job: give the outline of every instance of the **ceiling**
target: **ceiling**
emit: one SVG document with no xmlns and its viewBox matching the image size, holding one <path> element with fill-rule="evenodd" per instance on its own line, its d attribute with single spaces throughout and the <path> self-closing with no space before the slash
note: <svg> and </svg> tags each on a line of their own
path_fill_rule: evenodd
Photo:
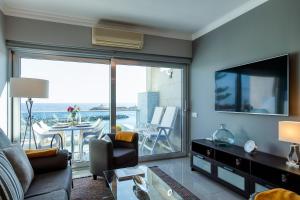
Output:
<svg viewBox="0 0 300 200">
<path fill-rule="evenodd" d="M 174 38 L 185 39 L 190 40 L 195 39 L 252 9 L 267 1 L 268 0 L 0 0 L 0 5 L 5 15 L 22 17 L 57 22 L 87 26 L 92 26 L 96 24 L 101 20 L 110 20 L 128 23 L 138 25 L 144 33 Z"/>
</svg>

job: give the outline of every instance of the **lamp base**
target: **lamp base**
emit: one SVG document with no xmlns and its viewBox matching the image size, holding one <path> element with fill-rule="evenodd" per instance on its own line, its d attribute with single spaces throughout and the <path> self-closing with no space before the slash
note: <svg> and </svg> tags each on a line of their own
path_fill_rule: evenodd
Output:
<svg viewBox="0 0 300 200">
<path fill-rule="evenodd" d="M 288 157 L 287 156 L 288 161 L 285 163 L 290 167 L 299 168 L 300 160 L 300 152 L 299 148 L 300 149 L 298 144 L 291 144 L 290 147 L 290 151 Z M 296 156 L 296 160 L 293 159 L 293 155 L 295 154 Z"/>
<path fill-rule="evenodd" d="M 295 163 L 297 162 L 291 161 L 287 161 L 286 164 L 287 165 L 290 167 L 297 168 L 299 168 L 300 167 L 299 164 Z"/>
</svg>

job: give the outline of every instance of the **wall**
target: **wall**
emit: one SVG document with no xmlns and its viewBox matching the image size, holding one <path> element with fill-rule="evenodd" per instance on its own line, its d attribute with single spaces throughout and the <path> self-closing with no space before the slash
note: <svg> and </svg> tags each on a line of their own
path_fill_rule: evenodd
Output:
<svg viewBox="0 0 300 200">
<path fill-rule="evenodd" d="M 186 57 L 191 58 L 192 54 L 192 41 L 167 38 L 155 36 L 145 35 L 144 46 L 143 50 L 138 50 L 118 49 L 103 47 L 96 46 L 92 46 L 91 41 L 92 34 L 90 29 L 92 28 L 73 25 L 62 24 L 58 23 L 35 20 L 15 17 L 6 16 L 6 39 L 10 40 L 37 43 L 37 44 L 56 45 L 70 47 L 90 48 L 109 49 L 136 52 L 150 54 L 172 56 L 182 57 Z"/>
<path fill-rule="evenodd" d="M 0 12 L 0 128 L 2 128 L 6 133 L 7 129 L 7 86 L 6 88 L 7 80 L 7 57 L 5 41 L 4 34 L 5 27 L 4 25 L 4 21 L 5 17 L 1 11 Z"/>
<path fill-rule="evenodd" d="M 259 150 L 282 156 L 287 155 L 288 149 L 288 143 L 278 142 L 278 132 L 277 128 L 279 120 L 300 120 L 299 114 L 300 110 L 299 104 L 300 96 L 299 78 L 300 78 L 299 64 L 300 56 L 300 11 L 300 0 L 271 0 L 266 3 L 215 30 L 205 35 L 193 42 L 193 61 L 190 72 L 190 88 L 192 112 L 198 112 L 198 118 L 191 118 L 190 130 L 192 139 L 209 137 L 217 129 L 220 123 L 225 123 L 230 130 L 238 137 L 238 144 L 242 144 L 249 138 L 255 140 L 258 145 Z M 291 113 L 290 117 L 266 116 L 240 114 L 218 113 L 214 111 L 214 72 L 220 69 L 234 66 L 245 63 L 280 55 L 286 53 L 292 53 L 291 64 L 290 107 Z"/>
</svg>

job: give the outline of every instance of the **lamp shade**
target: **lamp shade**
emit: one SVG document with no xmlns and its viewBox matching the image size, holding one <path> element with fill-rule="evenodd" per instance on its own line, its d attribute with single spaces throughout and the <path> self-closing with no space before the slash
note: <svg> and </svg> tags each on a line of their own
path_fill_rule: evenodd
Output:
<svg viewBox="0 0 300 200">
<path fill-rule="evenodd" d="M 290 121 L 280 121 L 279 124 L 279 140 L 287 142 L 300 144 L 300 122 Z"/>
<path fill-rule="evenodd" d="M 10 81 L 10 96 L 12 97 L 16 97 L 35 98 L 48 98 L 49 94 L 49 82 L 50 81 L 41 79 L 25 78 L 11 78 Z"/>
</svg>

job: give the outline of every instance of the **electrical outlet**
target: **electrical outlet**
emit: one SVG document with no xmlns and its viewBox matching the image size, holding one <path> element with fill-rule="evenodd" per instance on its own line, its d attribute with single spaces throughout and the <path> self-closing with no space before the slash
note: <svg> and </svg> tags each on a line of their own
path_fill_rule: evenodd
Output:
<svg viewBox="0 0 300 200">
<path fill-rule="evenodd" d="M 198 113 L 194 112 L 192 112 L 192 117 L 194 118 L 198 118 Z"/>
</svg>

